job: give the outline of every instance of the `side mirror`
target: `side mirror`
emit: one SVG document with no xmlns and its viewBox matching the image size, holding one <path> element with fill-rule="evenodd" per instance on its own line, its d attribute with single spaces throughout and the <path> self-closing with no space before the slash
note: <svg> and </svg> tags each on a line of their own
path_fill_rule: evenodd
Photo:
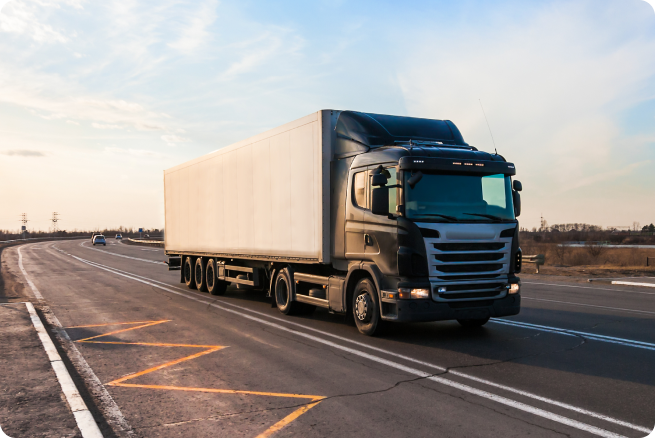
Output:
<svg viewBox="0 0 655 438">
<path fill-rule="evenodd" d="M 517 217 L 520 216 L 521 212 L 521 201 L 520 194 L 519 192 L 515 190 L 516 191 L 512 191 L 513 200 L 515 216 Z M 519 189 L 520 187 L 520 181 L 519 183 Z M 519 181 L 515 181 L 515 183 L 517 182 Z"/>
<path fill-rule="evenodd" d="M 418 182 L 422 179 L 423 175 L 422 171 L 418 171 L 412 175 L 407 181 L 409 186 L 413 189 Z"/>
<path fill-rule="evenodd" d="M 386 187 L 379 187 L 371 190 L 371 212 L 376 215 L 381 215 L 388 216 L 389 212 L 389 189 Z"/>
<path fill-rule="evenodd" d="M 372 183 L 371 181 L 372 186 L 385 186 L 388 180 L 386 176 L 380 173 L 381 174 L 376 174 L 372 175 Z"/>
<path fill-rule="evenodd" d="M 514 180 L 513 183 L 513 189 L 518 192 L 522 191 L 522 184 L 520 181 L 516 180 Z"/>
</svg>

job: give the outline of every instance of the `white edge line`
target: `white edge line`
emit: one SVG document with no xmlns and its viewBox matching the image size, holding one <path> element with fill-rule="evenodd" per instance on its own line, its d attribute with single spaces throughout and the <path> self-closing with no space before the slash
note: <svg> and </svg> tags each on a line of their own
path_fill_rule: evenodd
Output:
<svg viewBox="0 0 655 438">
<path fill-rule="evenodd" d="M 17 248 L 18 258 L 18 266 L 31 289 L 34 296 L 37 300 L 43 300 L 43 297 L 38 290 L 34 284 L 30 279 L 23 265 L 22 260 L 21 246 Z"/>
<path fill-rule="evenodd" d="M 648 287 L 655 288 L 655 284 L 651 283 L 628 282 L 626 282 L 628 281 L 612 281 L 611 284 L 622 285 L 626 285 L 644 287 Z"/>
<path fill-rule="evenodd" d="M 187 294 L 129 275 L 123 274 L 111 268 L 93 262 L 89 262 L 73 255 L 67 254 L 79 261 L 115 274 L 167 291 L 176 295 L 214 307 L 295 335 L 306 338 L 325 345 L 392 367 L 416 376 L 425 378 L 508 406 L 581 430 L 595 434 L 599 436 L 617 438 L 623 436 L 618 434 L 550 412 L 513 400 L 444 378 L 432 375 L 428 373 L 357 350 L 302 332 L 290 329 L 279 324 L 226 308 L 213 302 L 209 302 L 192 295 Z M 593 417 L 641 431 L 648 432 L 651 430 L 645 428 L 595 413 Z M 574 411 L 581 413 L 587 413 L 588 411 L 574 407 Z M 508 390 L 504 385 L 491 384 L 497 388 Z M 483 379 L 471 378 L 481 383 L 487 383 Z M 566 404 L 552 403 L 561 407 L 566 407 Z M 457 373 L 461 377 L 472 378 L 461 373 Z M 521 393 L 517 389 L 511 388 L 512 392 Z M 239 306 L 231 305 L 244 310 L 250 310 Z M 544 398 L 537 398 L 543 401 L 549 400 Z M 524 396 L 530 393 L 523 393 Z"/>
<path fill-rule="evenodd" d="M 27 302 L 26 306 L 30 315 L 31 320 L 47 354 L 50 362 L 78 426 L 83 438 L 102 438 L 103 436 L 98 426 L 83 400 L 69 373 L 50 338 L 47 333 L 43 324 L 35 310 L 32 303 Z"/>
<path fill-rule="evenodd" d="M 42 311 L 46 319 L 50 325 L 56 328 L 54 334 L 81 377 L 84 379 L 90 393 L 99 401 L 100 407 L 107 421 L 114 431 L 132 436 L 134 433 L 131 427 L 127 422 L 119 408 L 105 387 L 93 371 L 63 328 L 60 322 L 51 310 L 46 306 L 42 306 Z M 23 267 L 20 250 L 24 245 L 18 248 L 20 268 L 35 296 L 43 298 Z M 76 421 L 82 421 L 86 422 L 85 418 L 78 418 L 76 415 Z M 95 420 L 91 418 L 95 425 Z"/>
</svg>

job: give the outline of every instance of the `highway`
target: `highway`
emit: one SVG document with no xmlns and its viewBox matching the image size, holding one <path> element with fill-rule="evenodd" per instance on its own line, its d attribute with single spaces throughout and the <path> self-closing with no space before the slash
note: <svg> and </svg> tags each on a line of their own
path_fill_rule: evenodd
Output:
<svg viewBox="0 0 655 438">
<path fill-rule="evenodd" d="M 43 242 L 5 249 L 2 256 L 11 275 L 24 284 L 25 293 L 34 297 L 19 266 L 19 254 L 25 273 L 84 358 L 87 391 L 95 395 L 96 415 L 103 415 L 105 436 L 182 437 L 236 436 L 481 437 L 623 436 L 644 438 L 655 427 L 655 289 L 546 280 L 534 275 L 523 275 L 522 312 L 515 317 L 493 320 L 480 329 L 464 329 L 456 322 L 387 325 L 378 337 L 365 337 L 345 318 L 320 309 L 310 316 L 285 317 L 259 292 L 230 288 L 224 297 L 189 290 L 179 282 L 179 271 L 168 272 L 163 249 L 129 245 L 109 239 L 106 247 L 93 247 L 89 240 Z"/>
</svg>

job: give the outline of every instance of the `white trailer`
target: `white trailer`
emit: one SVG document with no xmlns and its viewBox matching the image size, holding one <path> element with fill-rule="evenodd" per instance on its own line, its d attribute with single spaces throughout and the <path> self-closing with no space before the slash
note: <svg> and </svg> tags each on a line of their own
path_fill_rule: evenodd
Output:
<svg viewBox="0 0 655 438">
<path fill-rule="evenodd" d="M 330 263 L 330 159 L 332 155 L 332 140 L 336 116 L 331 110 L 322 110 L 300 119 L 218 150 L 164 171 L 165 213 L 165 250 L 181 254 L 211 254 L 215 256 L 246 258 L 261 260 L 270 259 Z"/>
</svg>

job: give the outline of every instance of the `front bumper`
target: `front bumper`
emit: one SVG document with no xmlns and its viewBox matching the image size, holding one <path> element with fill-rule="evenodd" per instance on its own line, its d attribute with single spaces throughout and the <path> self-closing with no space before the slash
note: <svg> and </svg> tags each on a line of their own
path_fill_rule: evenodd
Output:
<svg viewBox="0 0 655 438">
<path fill-rule="evenodd" d="M 430 299 L 412 300 L 382 300 L 382 320 L 405 322 L 422 322 L 464 319 L 483 319 L 489 317 L 499 317 L 515 315 L 520 312 L 521 297 L 520 293 L 509 295 L 500 299 L 484 299 L 473 301 L 443 302 L 436 302 Z"/>
</svg>

